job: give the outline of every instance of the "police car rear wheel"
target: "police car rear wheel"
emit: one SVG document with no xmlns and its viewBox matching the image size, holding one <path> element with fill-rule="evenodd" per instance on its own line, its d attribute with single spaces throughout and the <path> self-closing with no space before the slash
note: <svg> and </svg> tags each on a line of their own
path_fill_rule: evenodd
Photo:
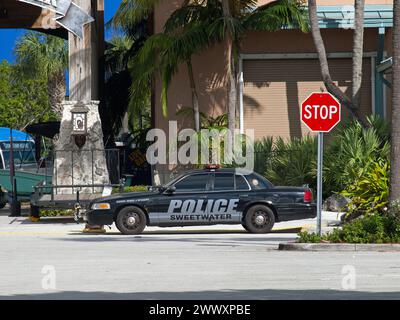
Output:
<svg viewBox="0 0 400 320">
<path fill-rule="evenodd" d="M 124 207 L 118 214 L 116 220 L 116 225 L 119 231 L 124 234 L 129 235 L 133 235 L 142 233 L 146 226 L 146 217 L 143 211 L 136 207 Z"/>
<path fill-rule="evenodd" d="M 252 233 L 266 233 L 270 232 L 275 222 L 275 217 L 273 211 L 269 207 L 261 205 L 257 205 L 250 208 L 247 212 L 244 223 L 244 228 L 248 231 Z"/>
</svg>

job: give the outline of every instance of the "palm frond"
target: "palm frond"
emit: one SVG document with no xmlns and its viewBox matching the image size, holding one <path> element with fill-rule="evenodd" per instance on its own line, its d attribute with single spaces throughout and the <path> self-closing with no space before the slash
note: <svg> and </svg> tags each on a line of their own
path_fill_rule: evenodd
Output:
<svg viewBox="0 0 400 320">
<path fill-rule="evenodd" d="M 120 5 L 116 13 L 110 22 L 110 25 L 114 27 L 120 27 L 124 28 L 135 25 L 137 23 L 149 17 L 155 6 L 159 4 L 166 0 L 122 0 Z"/>
<path fill-rule="evenodd" d="M 306 8 L 302 0 L 277 0 L 271 2 L 266 5 L 258 7 L 252 14 L 246 16 L 243 22 L 244 26 L 247 30 L 257 30 L 276 31 L 282 28 L 298 28 L 304 32 L 309 31 L 309 26 Z"/>
</svg>

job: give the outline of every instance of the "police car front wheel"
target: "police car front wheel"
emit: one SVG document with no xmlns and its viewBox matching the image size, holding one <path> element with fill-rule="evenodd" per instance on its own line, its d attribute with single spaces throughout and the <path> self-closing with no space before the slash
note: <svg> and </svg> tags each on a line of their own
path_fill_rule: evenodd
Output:
<svg viewBox="0 0 400 320">
<path fill-rule="evenodd" d="M 270 232 L 274 225 L 275 221 L 275 216 L 273 212 L 269 207 L 262 205 L 256 205 L 248 209 L 245 217 L 243 225 L 245 229 L 249 232 L 254 233 L 266 233 Z"/>
<path fill-rule="evenodd" d="M 144 213 L 141 209 L 136 207 L 130 206 L 131 207 L 126 207 L 121 210 L 118 214 L 115 222 L 118 229 L 121 233 L 128 235 L 133 235 L 142 233 L 146 226 L 146 217 Z"/>
</svg>

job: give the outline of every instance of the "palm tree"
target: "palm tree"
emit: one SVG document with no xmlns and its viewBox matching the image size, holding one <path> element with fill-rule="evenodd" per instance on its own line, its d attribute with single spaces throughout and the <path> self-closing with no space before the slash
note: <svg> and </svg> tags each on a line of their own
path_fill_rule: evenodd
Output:
<svg viewBox="0 0 400 320">
<path fill-rule="evenodd" d="M 47 83 L 50 106 L 55 115 L 60 118 L 62 114 L 62 103 L 65 98 L 66 92 L 66 72 L 68 65 L 68 50 L 66 41 L 60 38 L 55 37 L 34 32 L 28 32 L 18 40 L 15 47 L 16 61 L 18 68 L 18 74 L 23 77 L 35 79 L 39 74 L 43 76 L 47 79 Z"/>
<path fill-rule="evenodd" d="M 304 9 L 298 0 L 279 0 L 257 8 L 257 1 L 251 0 L 185 0 L 180 8 L 174 11 L 166 23 L 164 33 L 155 35 L 145 44 L 135 63 L 136 71 L 134 71 L 139 78 L 137 85 L 143 85 L 151 80 L 155 73 L 160 73 L 162 80 L 162 90 L 161 97 L 164 116 L 166 115 L 167 105 L 167 90 L 173 75 L 177 72 L 181 63 L 186 63 L 188 71 L 192 95 L 192 106 L 194 110 L 195 124 L 196 129 L 200 128 L 199 104 L 191 60 L 191 56 L 199 51 L 219 42 L 226 42 L 226 74 L 228 81 L 228 99 L 229 129 L 233 132 L 235 128 L 238 78 L 237 71 L 237 58 L 240 51 L 240 41 L 248 30 L 263 30 L 274 31 L 284 27 L 299 26 L 304 32 L 307 28 Z M 123 0 L 115 19 L 118 24 L 127 25 L 133 24 L 152 12 L 153 8 L 163 0 Z M 139 86 L 135 85 L 132 89 L 134 97 L 137 92 Z"/>
<path fill-rule="evenodd" d="M 365 0 L 355 0 L 354 34 L 353 41 L 353 70 L 352 93 L 352 103 L 356 108 L 360 108 L 360 99 L 362 80 L 363 51 L 363 47 L 364 25 L 364 14 Z"/>
<path fill-rule="evenodd" d="M 298 27 L 303 31 L 308 30 L 308 25 L 305 13 L 306 12 L 300 1 L 294 0 L 278 0 L 262 6 L 257 7 L 257 1 L 251 0 L 246 1 L 240 0 L 207 0 L 202 1 L 186 1 L 182 7 L 174 12 L 166 24 L 169 29 L 173 29 L 172 24 L 176 28 L 181 28 L 185 29 L 187 24 L 192 23 L 196 23 L 201 27 L 205 28 L 209 38 L 207 43 L 203 43 L 202 46 L 208 46 L 220 42 L 224 42 L 225 46 L 225 67 L 227 83 L 227 107 L 229 128 L 230 132 L 234 132 L 236 125 L 237 93 L 238 83 L 239 82 L 237 61 L 240 53 L 240 43 L 246 32 L 254 30 L 276 31 L 284 27 Z M 233 134 L 228 145 L 233 146 Z"/>
<path fill-rule="evenodd" d="M 399 156 L 400 148 L 400 0 L 394 0 L 394 8 L 393 45 L 393 69 L 392 76 L 393 74 L 392 87 L 392 107 L 391 144 L 391 165 L 390 188 L 390 201 L 400 201 L 400 154 Z"/>
<path fill-rule="evenodd" d="M 118 135 L 121 128 L 124 133 L 129 131 L 129 113 L 128 109 L 129 101 L 129 89 L 131 85 L 131 79 L 128 67 L 129 59 L 129 53 L 133 45 L 133 40 L 129 37 L 125 35 L 112 38 L 108 43 L 108 47 L 105 52 L 105 70 L 106 74 L 105 91 L 106 89 L 105 99 L 106 109 L 113 125 L 114 134 Z"/>
<path fill-rule="evenodd" d="M 366 119 L 361 113 L 358 107 L 353 102 L 333 81 L 331 77 L 324 43 L 321 34 L 318 21 L 316 0 L 308 0 L 308 4 L 309 18 L 311 26 L 311 32 L 313 37 L 314 43 L 319 59 L 321 71 L 322 78 L 326 89 L 340 101 L 342 105 L 346 107 L 350 112 L 353 117 L 361 124 L 366 128 L 370 127 L 370 125 Z M 359 53 L 358 60 L 361 56 L 361 61 L 356 63 L 362 64 L 362 52 L 360 57 Z M 353 69 L 359 71 L 356 64 L 356 67 Z M 358 27 L 363 26 L 360 24 L 358 24 Z M 360 20 L 361 15 L 357 18 Z M 357 80 L 356 83 L 357 84 L 359 80 Z"/>
</svg>

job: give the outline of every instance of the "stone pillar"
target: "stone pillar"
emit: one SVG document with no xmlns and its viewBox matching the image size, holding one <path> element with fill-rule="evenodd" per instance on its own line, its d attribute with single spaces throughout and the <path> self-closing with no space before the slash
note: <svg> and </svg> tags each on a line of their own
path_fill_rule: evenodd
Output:
<svg viewBox="0 0 400 320">
<path fill-rule="evenodd" d="M 98 101 L 83 102 L 89 109 L 87 117 L 87 124 L 88 132 L 85 145 L 80 149 L 75 142 L 75 138 L 71 136 L 72 128 L 72 119 L 71 110 L 78 101 L 65 101 L 63 111 L 59 137 L 55 144 L 55 160 L 54 167 L 53 184 L 58 185 L 87 185 L 98 184 L 102 185 L 110 183 L 103 141 L 103 136 L 101 122 L 98 110 Z M 81 193 L 95 193 L 102 192 L 102 188 L 93 188 L 88 187 L 82 188 Z M 65 188 L 63 189 L 57 189 L 57 194 L 73 194 L 73 188 Z"/>
</svg>

